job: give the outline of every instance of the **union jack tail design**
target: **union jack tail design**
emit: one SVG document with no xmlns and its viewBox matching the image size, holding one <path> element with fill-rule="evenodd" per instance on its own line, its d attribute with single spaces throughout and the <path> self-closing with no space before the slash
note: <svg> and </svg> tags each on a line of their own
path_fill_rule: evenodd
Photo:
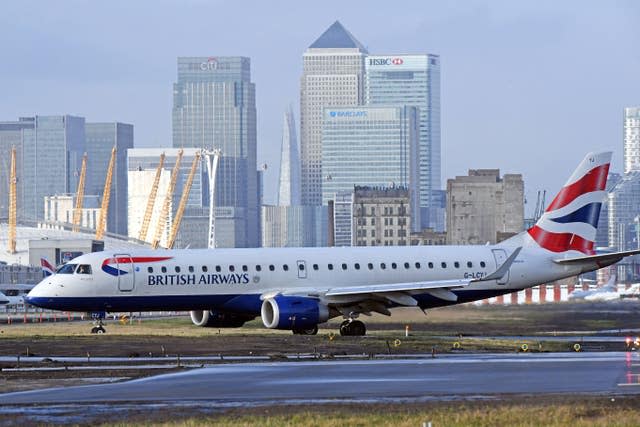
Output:
<svg viewBox="0 0 640 427">
<path fill-rule="evenodd" d="M 55 269 L 49 262 L 46 258 L 42 257 L 40 261 L 43 272 L 43 276 L 46 277 L 53 275 L 55 271 Z"/>
<path fill-rule="evenodd" d="M 527 231 L 528 236 L 541 247 L 553 252 L 562 252 L 573 250 L 589 255 L 594 254 L 594 244 L 601 207 L 606 195 L 606 184 L 612 153 L 608 152 L 588 153 L 576 170 L 553 200 L 536 224 Z"/>
</svg>

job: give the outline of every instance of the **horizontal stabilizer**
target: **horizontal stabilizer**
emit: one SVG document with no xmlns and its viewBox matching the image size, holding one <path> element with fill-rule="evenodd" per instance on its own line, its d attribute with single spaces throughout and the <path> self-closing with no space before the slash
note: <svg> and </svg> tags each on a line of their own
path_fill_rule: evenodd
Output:
<svg viewBox="0 0 640 427">
<path fill-rule="evenodd" d="M 577 264 L 592 263 L 594 262 L 603 267 L 613 264 L 628 256 L 640 254 L 640 249 L 638 250 L 624 251 L 620 252 L 589 255 L 563 259 L 556 259 L 554 262 L 561 265 L 566 264 L 570 265 Z"/>
</svg>

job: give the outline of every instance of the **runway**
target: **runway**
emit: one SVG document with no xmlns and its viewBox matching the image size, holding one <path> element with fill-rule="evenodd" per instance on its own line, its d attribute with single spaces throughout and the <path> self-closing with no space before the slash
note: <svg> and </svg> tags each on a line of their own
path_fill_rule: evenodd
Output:
<svg viewBox="0 0 640 427">
<path fill-rule="evenodd" d="M 507 394 L 534 394 L 557 393 L 582 394 L 640 394 L 640 358 L 638 354 L 627 352 L 607 352 L 603 353 L 554 353 L 443 355 L 436 358 L 393 360 L 271 362 L 222 364 L 176 373 L 123 382 L 2 394 L 0 398 L 1 405 L 39 404 L 112 404 L 137 402 L 178 404 L 197 401 L 229 404 L 235 402 L 242 405 L 263 404 L 267 401 L 283 404 L 300 402 L 353 400 L 380 401 L 433 398 L 457 396 L 461 398 Z"/>
</svg>

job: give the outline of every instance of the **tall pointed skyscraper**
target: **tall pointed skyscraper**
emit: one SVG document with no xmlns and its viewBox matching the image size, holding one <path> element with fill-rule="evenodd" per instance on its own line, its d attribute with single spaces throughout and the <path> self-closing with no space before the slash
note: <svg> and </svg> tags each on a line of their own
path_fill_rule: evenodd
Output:
<svg viewBox="0 0 640 427">
<path fill-rule="evenodd" d="M 292 108 L 290 105 L 284 116 L 282 143 L 278 197 L 278 206 L 295 206 L 300 205 L 301 200 L 300 193 L 300 163 L 297 142 L 295 122 Z"/>
<path fill-rule="evenodd" d="M 322 137 L 323 111 L 325 107 L 353 106 L 362 104 L 364 95 L 364 60 L 368 50 L 336 20 L 304 53 L 303 58 L 303 73 L 301 79 L 301 177 L 302 192 L 301 196 L 303 205 L 320 206 L 322 201 L 322 181 L 324 177 L 322 171 Z"/>
</svg>

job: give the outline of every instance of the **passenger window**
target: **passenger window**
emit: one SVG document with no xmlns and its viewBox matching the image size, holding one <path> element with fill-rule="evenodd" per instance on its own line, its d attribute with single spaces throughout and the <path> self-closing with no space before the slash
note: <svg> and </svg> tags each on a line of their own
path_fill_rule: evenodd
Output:
<svg viewBox="0 0 640 427">
<path fill-rule="evenodd" d="M 355 269 L 358 270 L 360 269 L 360 265 L 359 263 L 355 263 L 354 266 Z"/>
<path fill-rule="evenodd" d="M 221 272 L 221 268 L 218 264 L 215 268 L 216 272 Z"/>
<path fill-rule="evenodd" d="M 261 265 L 256 265 L 255 268 L 256 271 L 260 272 L 261 270 Z"/>
<path fill-rule="evenodd" d="M 421 267 L 421 264 L 418 262 L 415 263 L 415 268 L 418 269 L 422 268 Z"/>
<path fill-rule="evenodd" d="M 66 264 L 62 266 L 56 271 L 56 274 L 73 274 L 77 266 L 77 264 Z"/>
<path fill-rule="evenodd" d="M 248 270 L 248 267 L 245 265 L 242 266 L 242 271 L 245 272 L 249 271 Z"/>
<path fill-rule="evenodd" d="M 153 267 L 148 267 L 147 271 L 149 272 L 147 273 L 153 273 Z"/>
<path fill-rule="evenodd" d="M 270 271 L 274 271 L 275 269 L 274 265 L 269 265 L 269 269 Z"/>
<path fill-rule="evenodd" d="M 447 268 L 447 266 L 446 262 L 442 262 L 441 265 L 442 268 L 445 269 Z"/>
<path fill-rule="evenodd" d="M 480 264 L 480 265 L 483 269 L 486 265 L 484 261 L 481 261 Z"/>
<path fill-rule="evenodd" d="M 79 265 L 78 269 L 77 270 L 77 274 L 83 274 L 88 275 L 92 274 L 91 267 L 92 266 L 87 264 L 85 265 Z"/>
<path fill-rule="evenodd" d="M 472 262 L 468 261 L 467 263 L 467 267 L 470 268 L 474 267 L 473 266 Z"/>
<path fill-rule="evenodd" d="M 342 269 L 345 270 L 347 270 L 347 264 L 345 263 L 342 264 Z"/>
<path fill-rule="evenodd" d="M 392 269 L 396 269 L 397 268 L 397 264 L 395 262 L 391 264 L 392 268 Z"/>
<path fill-rule="evenodd" d="M 373 265 L 372 263 L 368 263 L 368 268 L 369 270 L 373 270 Z"/>
<path fill-rule="evenodd" d="M 300 263 L 298 266 L 298 267 L 300 271 L 304 271 L 305 267 L 304 264 Z"/>
<path fill-rule="evenodd" d="M 333 265 L 332 264 L 328 264 L 328 268 L 329 270 L 333 270 Z"/>
<path fill-rule="evenodd" d="M 385 263 L 381 263 L 380 265 L 381 269 L 384 269 L 382 270 L 386 269 L 386 267 Z"/>
<path fill-rule="evenodd" d="M 232 265 L 229 266 L 229 271 L 232 272 L 236 271 L 235 270 L 235 267 Z"/>
<path fill-rule="evenodd" d="M 188 269 L 190 273 L 193 273 L 194 272 L 194 268 L 193 266 L 189 266 Z"/>
<path fill-rule="evenodd" d="M 203 265 L 201 268 L 202 268 L 202 272 L 206 272 L 208 271 L 208 267 Z"/>
<path fill-rule="evenodd" d="M 409 269 L 410 268 L 410 264 L 407 262 L 405 262 L 404 265 L 405 269 Z"/>
<path fill-rule="evenodd" d="M 288 271 L 289 267 L 288 269 L 288 265 L 284 264 L 286 265 L 283 265 L 283 269 L 284 271 Z"/>
<path fill-rule="evenodd" d="M 318 270 L 319 268 L 318 264 L 313 264 L 313 270 Z"/>
<path fill-rule="evenodd" d="M 180 273 L 181 269 L 179 266 L 175 266 L 175 268 L 174 268 L 176 273 Z"/>
<path fill-rule="evenodd" d="M 457 262 L 454 262 L 454 266 L 455 268 L 459 268 L 460 266 L 459 262 L 455 261 Z"/>
<path fill-rule="evenodd" d="M 166 267 L 164 266 L 161 267 L 161 272 L 164 273 L 168 272 L 167 271 Z"/>
<path fill-rule="evenodd" d="M 434 268 L 434 264 L 431 262 L 429 262 L 428 265 L 429 268 L 432 269 Z"/>
</svg>

